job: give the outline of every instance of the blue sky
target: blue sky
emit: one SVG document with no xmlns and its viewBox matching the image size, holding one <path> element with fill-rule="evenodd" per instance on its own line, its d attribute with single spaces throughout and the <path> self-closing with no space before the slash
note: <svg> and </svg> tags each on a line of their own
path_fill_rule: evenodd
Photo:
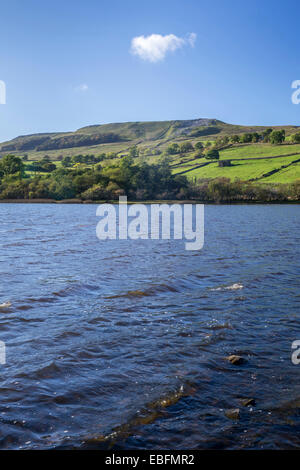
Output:
<svg viewBox="0 0 300 470">
<path fill-rule="evenodd" d="M 74 130 L 85 125 L 110 122 L 149 120 L 187 119 L 203 117 L 215 118 L 231 123 L 261 125 L 300 124 L 300 106 L 291 103 L 291 82 L 300 78 L 300 3 L 289 0 L 278 2 L 266 0 L 243 2 L 239 0 L 216 0 L 212 2 L 197 0 L 153 0 L 148 2 L 131 0 L 43 0 L 11 0 L 1 4 L 0 27 L 0 80 L 5 81 L 7 89 L 6 105 L 0 105 L 0 141 L 24 134 L 40 132 Z M 139 55 L 130 52 L 132 39 L 142 37 L 136 44 L 142 48 Z M 158 43 L 147 38 L 154 34 L 160 35 Z"/>
</svg>

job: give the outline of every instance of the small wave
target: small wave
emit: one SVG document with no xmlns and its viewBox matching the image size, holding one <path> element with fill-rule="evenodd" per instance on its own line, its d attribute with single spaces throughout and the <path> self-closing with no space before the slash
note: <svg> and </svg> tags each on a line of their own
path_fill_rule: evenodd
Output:
<svg viewBox="0 0 300 470">
<path fill-rule="evenodd" d="M 42 318 L 32 318 L 16 316 L 17 317 L 11 318 L 17 322 L 30 323 L 40 323 L 46 321 Z"/>
<path fill-rule="evenodd" d="M 110 318 L 106 318 L 102 316 L 98 316 L 98 317 L 93 318 L 87 321 L 91 324 L 97 324 L 98 322 L 102 323 L 100 322 L 105 322 L 110 323 L 111 321 L 111 319 Z"/>
<path fill-rule="evenodd" d="M 17 305 L 16 310 L 25 311 L 29 310 L 33 308 L 31 305 L 29 305 L 24 304 L 18 306 Z"/>
<path fill-rule="evenodd" d="M 77 283 L 73 285 L 68 285 L 68 286 L 57 291 L 53 292 L 53 295 L 57 297 L 67 297 L 67 296 L 80 293 L 82 291 L 96 291 L 98 290 L 98 286 L 86 284 L 78 283 Z"/>
<path fill-rule="evenodd" d="M 90 291 L 97 291 L 98 287 L 97 286 L 82 284 L 78 284 L 74 285 L 70 285 L 60 290 L 50 293 L 49 296 L 33 297 L 29 297 L 22 300 L 23 304 L 16 307 L 19 310 L 27 310 L 32 308 L 32 304 L 39 303 L 43 304 L 44 303 L 49 303 L 49 304 L 57 302 L 59 298 L 63 298 L 72 295 L 76 295 L 81 292 Z M 5 302 L 4 304 L 0 304 L 0 308 L 6 308 L 11 306 L 10 302 Z"/>
<path fill-rule="evenodd" d="M 166 284 L 159 284 L 161 285 L 156 285 L 148 288 L 144 290 L 137 290 L 127 291 L 126 293 L 105 297 L 108 299 L 120 298 L 124 297 L 128 298 L 135 297 L 146 297 L 157 294 L 157 293 L 166 292 L 178 292 L 178 290 L 174 287 L 170 285 Z"/>
<path fill-rule="evenodd" d="M 37 371 L 37 377 L 41 378 L 45 378 L 54 375 L 60 371 L 60 369 L 54 360 L 51 363 L 43 367 Z"/>
<path fill-rule="evenodd" d="M 225 288 L 225 289 L 232 290 L 242 289 L 244 286 L 240 283 L 234 283 L 233 285 L 226 287 Z"/>
<path fill-rule="evenodd" d="M 234 290 L 239 289 L 243 289 L 244 287 L 242 283 L 241 285 L 238 281 L 236 284 L 232 284 L 232 286 L 225 287 L 224 289 Z"/>
<path fill-rule="evenodd" d="M 59 367 L 55 361 L 51 361 L 51 362 L 41 367 L 31 371 L 32 372 L 20 372 L 20 373 L 16 375 L 16 377 L 21 378 L 31 378 L 39 380 L 40 379 L 45 379 L 57 377 L 57 376 L 61 371 L 60 367 Z"/>
<path fill-rule="evenodd" d="M 300 397 L 297 397 L 297 398 L 287 401 L 281 402 L 276 406 L 275 407 L 271 407 L 270 410 L 280 413 L 286 413 L 290 411 L 292 411 L 299 410 L 300 406 Z"/>
<path fill-rule="evenodd" d="M 110 296 L 107 296 L 106 299 L 112 299 L 126 297 L 128 298 L 133 297 L 141 297 L 148 296 L 147 292 L 138 290 L 134 290 L 136 291 L 129 291 L 123 294 L 119 294 Z"/>
<path fill-rule="evenodd" d="M 26 245 L 23 241 L 22 242 L 18 242 L 5 244 L 2 245 L 3 248 L 18 247 L 22 247 Z"/>
<path fill-rule="evenodd" d="M 240 283 L 235 283 L 229 286 L 225 286 L 214 288 L 209 289 L 212 291 L 230 290 L 237 290 L 242 289 L 245 287 Z"/>
<path fill-rule="evenodd" d="M 59 339 L 64 339 L 70 337 L 76 337 L 80 336 L 80 333 L 76 331 L 65 331 L 61 333 L 56 337 Z"/>
<path fill-rule="evenodd" d="M 32 303 L 52 303 L 56 301 L 56 298 L 54 297 L 44 297 L 34 298 L 30 297 L 24 300 L 27 302 Z"/>
<path fill-rule="evenodd" d="M 156 293 L 154 292 L 178 292 L 178 289 L 171 285 L 167 284 L 160 284 L 162 285 L 154 286 L 154 287 L 149 289 L 148 292 L 152 293 L 152 292 Z"/>
</svg>

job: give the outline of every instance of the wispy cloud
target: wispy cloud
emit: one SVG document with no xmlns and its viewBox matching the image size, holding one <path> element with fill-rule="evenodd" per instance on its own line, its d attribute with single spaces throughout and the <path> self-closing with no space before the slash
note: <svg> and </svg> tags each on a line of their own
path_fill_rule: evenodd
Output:
<svg viewBox="0 0 300 470">
<path fill-rule="evenodd" d="M 82 83 L 84 84 L 81 84 L 77 86 L 73 89 L 75 89 L 75 91 L 79 92 L 83 92 L 87 91 L 89 87 L 88 86 L 86 83 Z"/>
<path fill-rule="evenodd" d="M 163 60 L 168 52 L 172 52 L 187 45 L 194 47 L 197 35 L 195 33 L 191 33 L 184 37 L 179 37 L 173 34 L 165 35 L 156 34 L 152 34 L 148 36 L 138 36 L 133 38 L 131 42 L 131 53 L 138 56 L 142 59 L 146 61 L 154 62 L 158 62 Z"/>
</svg>

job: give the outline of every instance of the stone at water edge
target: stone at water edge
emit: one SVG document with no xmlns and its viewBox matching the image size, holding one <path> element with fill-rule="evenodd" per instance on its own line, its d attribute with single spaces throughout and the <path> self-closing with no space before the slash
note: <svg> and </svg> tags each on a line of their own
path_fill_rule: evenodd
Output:
<svg viewBox="0 0 300 470">
<path fill-rule="evenodd" d="M 245 362 L 245 359 L 240 356 L 236 355 L 231 355 L 226 358 L 231 364 L 235 365 L 239 365 Z"/>
<path fill-rule="evenodd" d="M 229 409 L 225 411 L 225 416 L 230 419 L 234 420 L 238 420 L 240 417 L 240 411 L 237 407 L 236 409 Z"/>
</svg>

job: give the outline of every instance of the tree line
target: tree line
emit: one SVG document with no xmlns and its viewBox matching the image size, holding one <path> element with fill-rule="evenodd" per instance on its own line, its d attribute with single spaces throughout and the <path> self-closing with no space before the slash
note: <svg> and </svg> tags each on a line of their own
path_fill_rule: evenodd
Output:
<svg viewBox="0 0 300 470">
<path fill-rule="evenodd" d="M 133 157 L 127 156 L 116 162 L 102 167 L 100 163 L 90 167 L 58 168 L 44 175 L 37 174 L 30 177 L 25 173 L 25 166 L 21 159 L 13 155 L 9 155 L 2 158 L 0 162 L 0 199 L 4 200 L 15 199 L 47 199 L 62 200 L 75 198 L 85 201 L 118 200 L 119 195 L 127 195 L 130 200 L 196 200 L 206 202 L 284 202 L 300 200 L 300 180 L 289 184 L 260 184 L 238 181 L 233 182 L 226 178 L 219 178 L 214 180 L 190 181 L 183 175 L 176 175 L 172 174 L 167 160 L 163 159 L 159 164 L 151 165 L 144 162 L 135 165 Z"/>
</svg>

